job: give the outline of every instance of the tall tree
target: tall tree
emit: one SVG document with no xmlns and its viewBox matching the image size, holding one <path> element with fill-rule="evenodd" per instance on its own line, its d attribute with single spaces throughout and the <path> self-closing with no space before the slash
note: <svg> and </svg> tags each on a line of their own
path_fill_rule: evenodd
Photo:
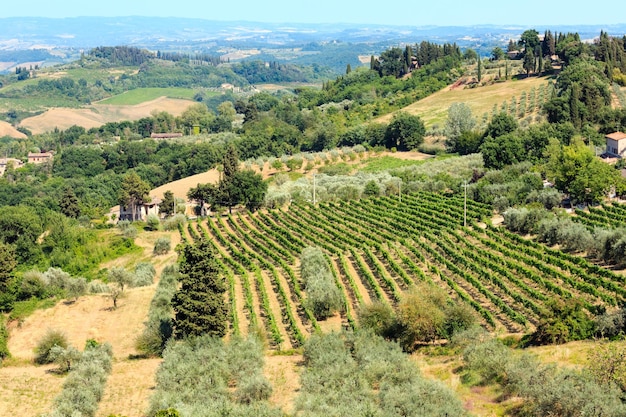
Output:
<svg viewBox="0 0 626 417">
<path fill-rule="evenodd" d="M 480 57 L 479 56 L 477 63 L 477 79 L 479 83 L 481 82 L 482 78 L 482 61 Z"/>
<path fill-rule="evenodd" d="M 472 114 L 471 108 L 466 103 L 453 103 L 448 110 L 448 117 L 446 120 L 444 127 L 444 131 L 446 138 L 446 148 L 452 152 L 456 152 L 458 138 L 465 132 L 469 132 L 475 127 L 476 121 Z"/>
<path fill-rule="evenodd" d="M 225 335 L 226 331 L 228 309 L 224 296 L 226 289 L 226 284 L 215 258 L 214 249 L 208 241 L 203 240 L 192 245 L 186 244 L 181 251 L 182 259 L 180 266 L 180 274 L 181 287 L 175 294 L 172 300 L 172 306 L 175 312 L 174 329 L 175 338 L 182 338 L 207 334 L 212 336 L 221 337 Z"/>
<path fill-rule="evenodd" d="M 62 213 L 68 217 L 73 218 L 78 218 L 80 215 L 80 208 L 78 199 L 75 194 L 72 188 L 67 187 L 64 192 L 59 203 L 60 209 Z"/>
<path fill-rule="evenodd" d="M 174 214 L 176 210 L 176 203 L 173 192 L 167 189 L 164 194 L 162 202 L 159 207 L 159 213 L 166 216 L 170 216 Z"/>
<path fill-rule="evenodd" d="M 143 204 L 152 201 L 149 195 L 150 185 L 144 181 L 134 172 L 130 172 L 123 178 L 118 198 L 119 203 L 124 206 L 129 207 L 131 211 L 133 221 L 141 219 L 140 209 Z"/>
<path fill-rule="evenodd" d="M 13 272 L 17 264 L 14 251 L 12 247 L 1 242 L 0 243 L 0 312 L 10 310 L 12 306 L 15 296 L 11 287 L 13 275 Z"/>
<path fill-rule="evenodd" d="M 396 148 L 400 151 L 408 151 L 416 149 L 423 143 L 423 138 L 425 134 L 425 127 L 420 117 L 403 112 L 396 113 L 387 128 L 385 135 L 385 140 L 387 148 Z"/>
<path fill-rule="evenodd" d="M 206 205 L 214 205 L 218 197 L 218 190 L 216 186 L 212 184 L 197 184 L 197 186 L 190 189 L 187 194 L 187 198 L 190 200 L 193 200 L 197 202 L 199 209 L 199 215 L 206 216 L 207 212 Z"/>
</svg>

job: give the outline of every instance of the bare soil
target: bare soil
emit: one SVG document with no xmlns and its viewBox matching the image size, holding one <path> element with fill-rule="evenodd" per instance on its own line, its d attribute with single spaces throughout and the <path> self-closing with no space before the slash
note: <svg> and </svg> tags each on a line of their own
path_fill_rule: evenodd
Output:
<svg viewBox="0 0 626 417">
<path fill-rule="evenodd" d="M 292 415 L 294 410 L 294 403 L 300 387 L 300 373 L 302 369 L 303 356 L 299 355 L 288 356 L 276 355 L 270 355 L 265 357 L 264 373 L 272 385 L 273 389 L 272 394 L 269 400 L 271 404 L 282 409 L 288 415 Z"/>
</svg>

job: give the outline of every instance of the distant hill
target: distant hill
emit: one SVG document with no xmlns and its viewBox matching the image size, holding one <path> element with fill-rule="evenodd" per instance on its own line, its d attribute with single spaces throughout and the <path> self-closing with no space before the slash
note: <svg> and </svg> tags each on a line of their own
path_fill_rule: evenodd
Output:
<svg viewBox="0 0 626 417">
<path fill-rule="evenodd" d="M 81 17 L 61 19 L 41 18 L 0 18 L 0 64 L 0 70 L 28 62 L 56 63 L 77 58 L 81 51 L 100 46 L 125 45 L 164 51 L 204 53 L 243 58 L 251 55 L 240 51 L 250 51 L 268 61 L 309 63 L 314 54 L 316 64 L 330 66 L 337 71 L 343 70 L 349 62 L 354 67 L 359 64 L 358 55 L 377 54 L 391 46 L 422 41 L 457 43 L 461 48 L 471 47 L 486 56 L 495 45 L 505 46 L 510 38 L 517 38 L 528 26 L 500 26 L 494 25 L 439 27 L 395 26 L 371 24 L 304 24 L 292 23 L 226 22 L 181 18 L 133 17 Z M 541 34 L 546 29 L 564 32 L 578 32 L 583 39 L 593 39 L 603 30 L 612 35 L 622 36 L 626 31 L 626 25 L 553 26 L 548 28 L 537 24 L 536 28 Z M 351 44 L 352 53 L 347 54 L 341 44 Z M 14 51 L 31 51 L 17 56 Z"/>
</svg>

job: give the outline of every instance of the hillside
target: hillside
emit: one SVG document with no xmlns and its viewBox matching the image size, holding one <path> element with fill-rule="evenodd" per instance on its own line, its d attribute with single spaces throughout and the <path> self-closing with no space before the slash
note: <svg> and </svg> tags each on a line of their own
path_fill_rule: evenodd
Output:
<svg viewBox="0 0 626 417">
<path fill-rule="evenodd" d="M 412 114 L 420 116 L 426 125 L 430 127 L 437 125 L 442 126 L 447 117 L 447 111 L 451 104 L 459 102 L 467 104 L 472 110 L 474 117 L 479 118 L 485 113 L 492 114 L 494 107 L 499 111 L 504 103 L 510 103 L 514 97 L 518 101 L 522 94 L 529 94 L 533 91 L 541 91 L 553 83 L 553 77 L 530 77 L 524 79 L 508 81 L 475 88 L 468 88 L 462 85 L 458 87 L 450 86 L 423 99 L 409 105 L 400 110 Z M 376 122 L 387 123 L 392 119 L 394 112 L 375 119 Z"/>
<path fill-rule="evenodd" d="M 166 112 L 175 116 L 179 116 L 188 107 L 196 103 L 190 100 L 174 99 L 163 96 L 161 97 L 134 105 L 93 104 L 85 108 L 74 109 L 70 108 L 52 108 L 37 116 L 24 119 L 20 124 L 35 134 L 45 133 L 57 128 L 63 130 L 75 125 L 88 129 L 100 126 L 110 122 L 118 122 L 128 120 L 132 121 L 151 116 L 155 112 Z"/>
</svg>

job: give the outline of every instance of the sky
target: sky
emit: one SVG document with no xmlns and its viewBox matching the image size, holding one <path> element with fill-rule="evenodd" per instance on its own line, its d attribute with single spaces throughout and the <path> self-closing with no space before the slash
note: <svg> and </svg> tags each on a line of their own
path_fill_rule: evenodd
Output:
<svg viewBox="0 0 626 417">
<path fill-rule="evenodd" d="M 237 0 L 233 1 L 217 0 L 188 0 L 179 2 L 168 0 L 108 0 L 104 1 L 74 0 L 30 0 L 26 2 L 6 1 L 0 8 L 0 17 L 50 17 L 54 18 L 88 16 L 137 16 L 186 17 L 225 21 L 239 20 L 256 22 L 293 23 L 349 23 L 424 26 L 433 25 L 442 26 L 494 24 L 501 25 L 599 25 L 626 23 L 626 2 L 622 0 L 604 0 L 601 7 L 593 7 L 593 2 L 553 0 L 541 2 L 490 0 L 475 1 L 443 0 L 403 0 L 387 1 L 365 0 Z"/>
</svg>

